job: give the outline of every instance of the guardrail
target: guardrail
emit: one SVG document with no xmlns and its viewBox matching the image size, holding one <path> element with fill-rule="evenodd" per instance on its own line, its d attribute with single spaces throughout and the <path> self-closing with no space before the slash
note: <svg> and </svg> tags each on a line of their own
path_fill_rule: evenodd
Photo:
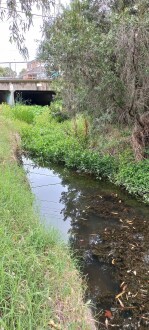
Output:
<svg viewBox="0 0 149 330">
<path fill-rule="evenodd" d="M 45 63 L 42 62 L 37 60 L 32 60 L 34 61 L 26 62 L 15 62 L 17 61 L 9 62 L 0 62 L 0 80 L 11 80 L 15 79 L 30 80 L 36 80 L 40 79 L 45 80 L 52 80 L 62 75 L 62 72 L 58 71 L 51 71 L 51 75 L 47 75 L 45 67 Z"/>
<path fill-rule="evenodd" d="M 31 61 L 27 61 L 29 62 L 24 61 L 16 62 L 18 61 L 4 62 L 0 62 L 0 80 L 3 79 L 8 79 L 6 80 L 15 79 L 33 80 L 36 79 L 51 79 L 51 77 L 47 76 L 44 63 L 38 60 L 35 60 Z"/>
<path fill-rule="evenodd" d="M 34 78 L 36 77 L 32 78 L 28 78 L 14 77 L 4 77 L 0 76 L 0 81 L 10 81 L 19 80 L 17 81 L 22 80 L 20 81 L 24 80 L 25 82 L 25 80 L 29 81 L 36 80 L 41 80 L 41 81 L 45 80 L 45 81 L 49 80 L 53 80 L 53 77 L 51 76 L 44 77 L 40 77 Z"/>
</svg>

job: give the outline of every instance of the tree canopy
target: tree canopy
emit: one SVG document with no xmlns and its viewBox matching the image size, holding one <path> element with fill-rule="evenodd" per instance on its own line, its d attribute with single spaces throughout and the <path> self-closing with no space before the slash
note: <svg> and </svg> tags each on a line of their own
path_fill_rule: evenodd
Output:
<svg viewBox="0 0 149 330">
<path fill-rule="evenodd" d="M 47 22 L 45 26 L 44 35 L 44 39 L 41 43 L 39 51 L 39 56 L 46 61 L 48 71 L 52 68 L 58 68 L 62 73 L 64 103 L 68 110 L 83 111 L 87 111 L 101 123 L 104 120 L 116 120 L 127 122 L 136 117 L 136 113 L 142 113 L 148 109 L 149 99 L 149 92 L 148 88 L 149 84 L 148 66 L 149 58 L 148 2 L 146 0 L 130 1 L 123 0 L 119 1 L 74 0 L 70 5 L 70 8 L 64 9 L 63 13 L 52 22 Z"/>
<path fill-rule="evenodd" d="M 17 74 L 17 73 L 10 68 L 8 67 L 0 67 L 0 77 L 8 77 L 15 78 Z"/>
</svg>

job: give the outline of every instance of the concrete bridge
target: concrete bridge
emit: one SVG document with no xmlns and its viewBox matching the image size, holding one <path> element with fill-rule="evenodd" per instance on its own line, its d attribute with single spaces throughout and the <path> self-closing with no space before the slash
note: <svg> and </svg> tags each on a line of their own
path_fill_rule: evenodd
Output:
<svg viewBox="0 0 149 330">
<path fill-rule="evenodd" d="M 27 103 L 29 104 L 46 105 L 50 104 L 55 93 L 50 87 L 51 80 L 47 79 L 36 79 L 32 80 L 22 79 L 4 78 L 0 78 L 0 103 L 6 102 L 7 103 L 12 106 L 18 101 L 22 102 L 22 101 Z"/>
</svg>

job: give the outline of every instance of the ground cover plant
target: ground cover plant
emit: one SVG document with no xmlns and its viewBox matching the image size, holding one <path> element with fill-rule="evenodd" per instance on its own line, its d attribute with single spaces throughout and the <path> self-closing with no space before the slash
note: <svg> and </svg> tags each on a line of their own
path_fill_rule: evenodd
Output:
<svg viewBox="0 0 149 330">
<path fill-rule="evenodd" d="M 16 149 L 18 148 L 19 138 L 15 132 L 12 123 L 0 116 L 0 138 L 1 142 L 0 155 L 0 247 L 0 280 L 1 284 L 0 289 L 0 329 L 13 330 L 54 329 L 85 329 L 92 329 L 88 309 L 83 302 L 83 285 L 77 270 L 76 269 L 76 263 L 72 261 L 69 250 L 60 239 L 58 233 L 51 229 L 45 229 L 39 222 L 38 216 L 33 209 L 33 197 L 30 191 L 23 169 L 17 164 L 16 153 Z"/>
<path fill-rule="evenodd" d="M 124 187 L 129 192 L 141 197 L 145 202 L 149 202 L 149 193 L 148 189 L 149 179 L 148 175 L 149 171 L 149 163 L 147 159 L 136 163 L 131 144 L 131 134 L 128 127 L 124 127 L 120 129 L 114 125 L 108 125 L 95 134 L 93 134 L 89 118 L 83 115 L 79 115 L 59 122 L 59 118 L 56 118 L 53 110 L 54 104 L 51 109 L 47 107 L 43 108 L 24 106 L 20 106 L 20 113 L 15 107 L 11 109 L 5 105 L 3 107 L 3 114 L 8 118 L 15 119 L 15 124 L 22 137 L 22 147 L 33 156 L 48 162 L 62 163 L 69 168 L 73 168 L 94 175 L 99 179 L 103 177 L 109 178 L 113 182 Z M 32 123 L 28 124 L 31 112 L 33 113 L 32 118 Z M 27 111 L 30 112 L 27 118 Z M 23 113 L 25 111 L 25 117 Z"/>
</svg>

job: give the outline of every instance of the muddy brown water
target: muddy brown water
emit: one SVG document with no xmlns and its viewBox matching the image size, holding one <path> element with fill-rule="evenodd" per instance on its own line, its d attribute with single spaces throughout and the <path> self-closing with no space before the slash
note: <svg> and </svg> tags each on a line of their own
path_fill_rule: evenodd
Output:
<svg viewBox="0 0 149 330">
<path fill-rule="evenodd" d="M 26 172 L 30 185 L 32 191 L 35 196 L 35 206 L 39 211 L 41 217 L 41 221 L 47 226 L 52 226 L 60 231 L 61 236 L 64 241 L 69 243 L 77 255 L 80 259 L 82 270 L 86 277 L 88 285 L 88 290 L 85 297 L 94 303 L 94 311 L 97 315 L 99 323 L 99 329 L 105 329 L 110 326 L 113 329 L 144 329 L 144 324 L 149 328 L 149 323 L 144 323 L 141 327 L 140 318 L 136 323 L 133 321 L 131 308 L 126 309 L 121 306 L 121 300 L 115 306 L 115 297 L 121 290 L 120 286 L 125 272 L 121 270 L 122 276 L 117 273 L 115 265 L 115 258 L 117 258 L 119 264 L 124 254 L 123 247 L 126 252 L 126 247 L 121 244 L 123 240 L 123 232 L 126 241 L 130 234 L 129 227 L 135 219 L 139 219 L 140 223 L 148 224 L 149 218 L 149 207 L 133 198 L 115 186 L 107 182 L 96 180 L 90 176 L 66 169 L 60 166 L 45 166 L 37 165 L 33 160 L 23 157 L 23 166 Z M 144 234 L 134 227 L 136 231 L 133 232 L 131 238 L 140 242 L 144 240 Z M 144 254 L 144 261 L 149 266 L 149 254 Z M 114 320 L 105 312 L 109 310 L 112 315 L 116 315 Z M 120 318 L 117 316 L 120 308 L 124 309 L 120 313 Z M 120 241 L 117 245 L 115 240 Z M 129 274 L 129 266 L 127 271 Z"/>
</svg>

